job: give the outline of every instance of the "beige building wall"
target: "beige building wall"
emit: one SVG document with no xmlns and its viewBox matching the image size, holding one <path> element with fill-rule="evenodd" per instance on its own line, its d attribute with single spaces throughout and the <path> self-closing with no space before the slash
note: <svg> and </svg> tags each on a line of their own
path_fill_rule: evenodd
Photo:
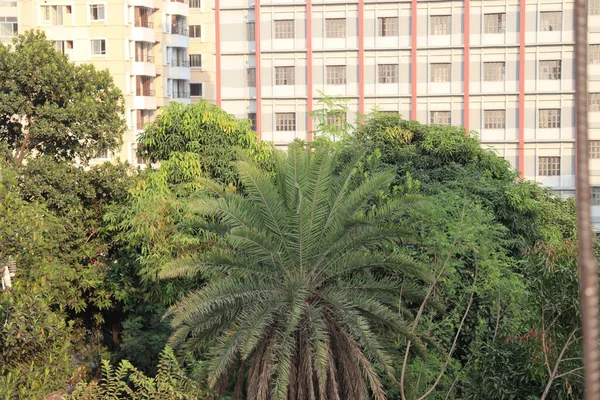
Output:
<svg viewBox="0 0 600 400">
<path fill-rule="evenodd" d="M 190 57 L 191 79 L 190 84 L 192 89 L 192 103 L 197 102 L 201 97 L 213 103 L 216 101 L 215 83 L 216 79 L 215 52 L 215 23 L 214 0 L 189 0 L 190 10 L 189 18 L 190 32 L 195 31 L 195 33 L 190 35 L 190 46 L 189 51 Z"/>
<path fill-rule="evenodd" d="M 151 0 L 62 1 L 46 0 L 0 0 L 0 42 L 10 42 L 14 36 L 34 28 L 44 30 L 49 40 L 54 41 L 56 49 L 64 53 L 77 64 L 89 63 L 100 69 L 107 69 L 125 97 L 127 128 L 122 149 L 114 154 L 103 154 L 98 162 L 117 157 L 135 165 L 142 161 L 136 157 L 136 138 L 143 129 L 145 124 L 152 121 L 161 107 L 173 101 L 189 104 L 192 96 L 190 82 L 193 73 L 195 83 L 203 83 L 202 94 L 214 102 L 214 89 L 210 84 L 214 79 L 214 14 L 211 4 L 205 0 L 179 0 L 173 1 Z M 193 47 L 190 52 L 190 3 L 193 7 L 194 24 L 202 25 L 202 38 L 192 38 Z M 203 66 L 190 68 L 190 54 L 201 55 Z"/>
</svg>

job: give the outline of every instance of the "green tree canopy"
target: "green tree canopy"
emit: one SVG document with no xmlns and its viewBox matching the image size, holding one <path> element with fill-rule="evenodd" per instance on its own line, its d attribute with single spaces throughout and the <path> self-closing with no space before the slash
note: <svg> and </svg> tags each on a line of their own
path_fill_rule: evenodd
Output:
<svg viewBox="0 0 600 400">
<path fill-rule="evenodd" d="M 235 183 L 237 179 L 235 170 L 230 163 L 238 159 L 238 149 L 243 149 L 258 162 L 268 162 L 271 147 L 267 143 L 259 142 L 256 133 L 251 130 L 251 124 L 249 120 L 239 120 L 216 106 L 202 100 L 195 104 L 189 105 L 173 102 L 164 108 L 154 123 L 147 126 L 145 130 L 138 139 L 139 153 L 143 157 L 152 161 L 160 161 L 167 160 L 179 153 L 193 153 L 199 155 L 200 167 L 203 175 L 210 178 L 226 184 Z"/>
<path fill-rule="evenodd" d="M 66 56 L 55 51 L 51 42 L 47 40 L 44 33 L 30 31 L 14 40 L 13 45 L 0 45 L 0 141 L 6 142 L 15 155 L 15 162 L 19 164 L 33 153 L 47 155 L 57 160 L 86 160 L 97 155 L 99 151 L 116 149 L 120 144 L 126 127 L 123 117 L 124 101 L 120 91 L 114 84 L 108 71 L 98 71 L 91 65 L 76 65 L 70 62 Z"/>
<path fill-rule="evenodd" d="M 205 345 L 210 349 L 207 365 L 208 380 L 212 388 L 223 387 L 229 378 L 238 375 L 233 397 L 240 398 L 245 387 L 247 399 L 301 399 L 312 398 L 349 399 L 386 398 L 378 373 L 394 377 L 393 365 L 387 351 L 393 338 L 410 336 L 402 316 L 409 312 L 404 304 L 420 298 L 419 282 L 428 276 L 419 264 L 395 251 L 395 246 L 408 238 L 407 231 L 389 223 L 414 204 L 415 198 L 399 198 L 378 209 L 369 210 L 367 206 L 374 192 L 385 189 L 394 178 L 393 171 L 375 173 L 354 189 L 352 183 L 359 159 L 348 163 L 337 171 L 339 159 L 325 150 L 312 151 L 293 144 L 286 159 L 280 155 L 275 170 L 275 180 L 251 163 L 244 161 L 236 163 L 246 195 L 232 194 L 215 182 L 204 181 L 205 188 L 215 194 L 217 199 L 198 200 L 194 205 L 197 212 L 215 221 L 214 230 L 224 233 L 222 244 L 199 256 L 175 261 L 164 268 L 163 277 L 200 275 L 208 278 L 208 284 L 199 290 L 191 293 L 170 309 L 174 328 L 173 343 L 194 351 L 202 351 Z M 399 303 L 397 294 L 403 291 L 404 301 Z"/>
</svg>

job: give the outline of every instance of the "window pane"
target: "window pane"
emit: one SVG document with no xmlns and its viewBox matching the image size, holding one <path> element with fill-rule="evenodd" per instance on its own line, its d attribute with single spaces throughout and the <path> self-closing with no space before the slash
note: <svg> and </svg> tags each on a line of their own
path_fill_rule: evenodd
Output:
<svg viewBox="0 0 600 400">
<path fill-rule="evenodd" d="M 540 12 L 540 31 L 562 31 L 562 11 L 552 11 L 550 12 Z"/>
<path fill-rule="evenodd" d="M 274 23 L 275 35 L 275 39 L 292 39 L 295 37 L 295 33 L 294 20 L 275 20 Z"/>
<path fill-rule="evenodd" d="M 588 102 L 589 112 L 600 112 L 600 93 L 589 93 L 588 96 Z"/>
<path fill-rule="evenodd" d="M 101 39 L 95 39 L 97 40 L 92 40 L 92 55 L 105 55 L 106 51 L 105 40 Z"/>
<path fill-rule="evenodd" d="M 539 62 L 539 73 L 540 79 L 545 80 L 561 80 L 561 60 L 545 60 Z"/>
<path fill-rule="evenodd" d="M 202 67 L 202 55 L 200 54 L 191 54 L 189 55 L 190 67 L 194 68 L 195 67 Z"/>
<path fill-rule="evenodd" d="M 255 23 L 253 22 L 249 22 L 247 23 L 246 24 L 246 37 L 247 41 L 255 41 Z"/>
<path fill-rule="evenodd" d="M 541 176 L 556 176 L 560 175 L 560 157 L 552 156 L 554 157 L 539 157 L 538 162 L 538 174 Z"/>
<path fill-rule="evenodd" d="M 346 84 L 346 65 L 339 65 L 337 66 L 326 66 L 327 84 L 332 85 L 341 85 Z"/>
<path fill-rule="evenodd" d="M 248 68 L 247 71 L 246 81 L 248 87 L 256 87 L 256 69 L 254 68 Z"/>
<path fill-rule="evenodd" d="M 399 64 L 378 64 L 378 83 L 398 83 L 399 73 Z"/>
<path fill-rule="evenodd" d="M 589 63 L 592 64 L 600 64 L 600 44 L 592 44 L 590 45 L 589 46 L 588 55 Z"/>
<path fill-rule="evenodd" d="M 434 63 L 436 64 L 431 64 L 430 68 L 431 72 L 431 82 L 450 82 L 451 78 L 451 63 Z"/>
<path fill-rule="evenodd" d="M 447 35 L 451 33 L 451 15 L 443 15 L 441 16 L 430 16 L 430 35 Z"/>
<path fill-rule="evenodd" d="M 294 70 L 294 66 L 286 66 L 282 67 L 275 67 L 275 85 L 292 85 L 295 83 Z"/>
<path fill-rule="evenodd" d="M 491 34 L 504 33 L 505 31 L 505 21 L 506 13 L 495 13 L 493 14 L 484 14 L 484 33 L 493 33 Z"/>
<path fill-rule="evenodd" d="M 378 36 L 383 37 L 393 37 L 398 36 L 398 17 L 378 17 Z"/>
<path fill-rule="evenodd" d="M 505 62 L 484 62 L 484 81 L 505 81 Z"/>
<path fill-rule="evenodd" d="M 201 38 L 201 25 L 190 25 L 189 28 L 189 36 L 192 38 Z"/>
<path fill-rule="evenodd" d="M 588 0 L 588 7 L 590 15 L 600 15 L 600 0 Z"/>
<path fill-rule="evenodd" d="M 505 110 L 484 110 L 484 129 L 505 129 L 505 117 L 506 115 Z"/>
<path fill-rule="evenodd" d="M 276 131 L 296 131 L 296 120 L 295 113 L 276 113 Z"/>
<path fill-rule="evenodd" d="M 253 131 L 256 131 L 256 113 L 248 113 L 248 117 L 251 121 L 251 126 Z"/>
<path fill-rule="evenodd" d="M 203 95 L 203 84 L 201 83 L 191 83 L 190 86 L 190 92 L 191 96 L 198 97 L 202 97 Z"/>
<path fill-rule="evenodd" d="M 189 8 L 201 8 L 201 0 L 189 0 Z"/>
<path fill-rule="evenodd" d="M 449 111 L 431 111 L 430 114 L 430 124 L 439 125 L 450 125 L 451 123 L 451 112 Z"/>
<path fill-rule="evenodd" d="M 560 128 L 561 120 L 560 109 L 539 109 L 539 128 L 543 128 L 550 129 Z"/>
<path fill-rule="evenodd" d="M 590 158 L 593 159 L 600 159 L 600 140 L 591 140 L 589 142 Z"/>
<path fill-rule="evenodd" d="M 342 18 L 336 18 L 334 19 L 326 19 L 326 38 L 346 38 L 346 19 Z"/>
</svg>

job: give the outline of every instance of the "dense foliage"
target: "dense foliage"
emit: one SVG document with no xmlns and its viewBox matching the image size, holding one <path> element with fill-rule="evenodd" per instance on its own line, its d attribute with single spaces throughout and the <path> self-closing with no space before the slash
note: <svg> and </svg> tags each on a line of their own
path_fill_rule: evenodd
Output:
<svg viewBox="0 0 600 400">
<path fill-rule="evenodd" d="M 286 156 L 259 142 L 248 120 L 238 120 L 209 103 L 167 106 L 140 138 L 140 152 L 151 164 L 138 171 L 123 163 L 89 166 L 86 161 L 100 150 L 117 146 L 122 129 L 122 99 L 107 72 L 72 64 L 38 33 L 27 33 L 10 48 L 0 46 L 0 266 L 13 258 L 18 266 L 12 289 L 0 293 L 0 398 L 37 399 L 52 392 L 69 393 L 72 399 L 336 398 L 441 399 L 580 399 L 583 393 L 574 200 L 561 198 L 533 182 L 520 180 L 511 167 L 462 128 L 424 125 L 377 111 L 360 117 L 356 126 L 334 121 L 348 111 L 343 102 L 327 98 L 313 116 L 318 124 L 314 144 L 294 143 Z"/>
</svg>

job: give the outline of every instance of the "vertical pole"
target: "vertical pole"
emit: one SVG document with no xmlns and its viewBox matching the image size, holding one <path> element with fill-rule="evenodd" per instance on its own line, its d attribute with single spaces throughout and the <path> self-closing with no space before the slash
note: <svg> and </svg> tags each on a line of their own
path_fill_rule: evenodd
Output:
<svg viewBox="0 0 600 400">
<path fill-rule="evenodd" d="M 575 72 L 576 88 L 575 92 L 576 164 L 576 191 L 578 218 L 578 261 L 580 280 L 580 299 L 582 315 L 583 339 L 583 352 L 585 387 L 585 399 L 590 400 L 600 399 L 600 358 L 598 340 L 599 329 L 598 310 L 598 269 L 593 250 L 593 240 L 591 226 L 590 191 L 589 180 L 588 149 L 588 90 L 587 86 L 588 74 L 587 68 L 588 60 L 588 47 L 587 42 L 588 28 L 586 0 L 575 0 L 575 18 L 574 22 L 575 36 Z"/>
</svg>

